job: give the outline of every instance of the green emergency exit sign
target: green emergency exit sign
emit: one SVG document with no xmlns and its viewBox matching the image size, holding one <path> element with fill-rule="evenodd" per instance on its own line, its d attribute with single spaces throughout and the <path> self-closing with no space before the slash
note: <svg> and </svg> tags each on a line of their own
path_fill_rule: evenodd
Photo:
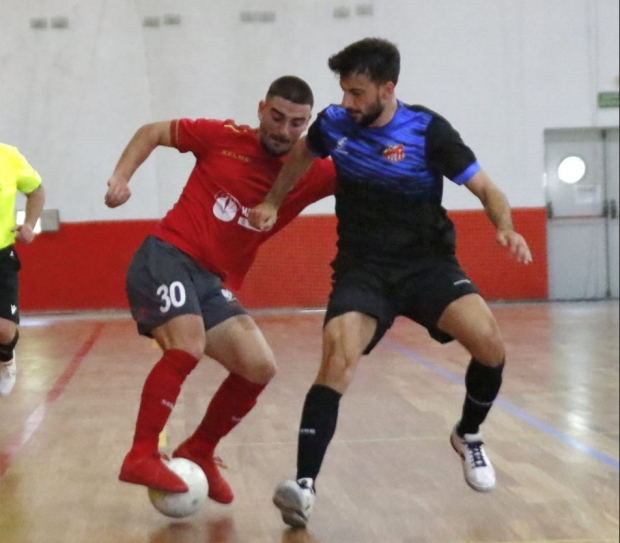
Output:
<svg viewBox="0 0 620 543">
<path fill-rule="evenodd" d="M 611 91 L 607 92 L 598 92 L 598 108 L 618 108 L 620 104 L 620 93 L 617 91 Z"/>
</svg>

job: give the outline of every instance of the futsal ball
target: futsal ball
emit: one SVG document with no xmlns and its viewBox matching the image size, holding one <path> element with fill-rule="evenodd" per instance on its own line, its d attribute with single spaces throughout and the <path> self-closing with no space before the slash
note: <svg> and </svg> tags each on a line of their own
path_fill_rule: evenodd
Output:
<svg viewBox="0 0 620 543">
<path fill-rule="evenodd" d="M 165 460 L 167 467 L 181 478 L 189 488 L 188 492 L 180 493 L 170 493 L 152 489 L 148 489 L 148 495 L 151 502 L 158 511 L 167 516 L 177 518 L 181 518 L 186 517 L 198 511 L 208 498 L 208 481 L 202 469 L 196 463 L 184 458 L 174 458 L 171 460 Z"/>
</svg>

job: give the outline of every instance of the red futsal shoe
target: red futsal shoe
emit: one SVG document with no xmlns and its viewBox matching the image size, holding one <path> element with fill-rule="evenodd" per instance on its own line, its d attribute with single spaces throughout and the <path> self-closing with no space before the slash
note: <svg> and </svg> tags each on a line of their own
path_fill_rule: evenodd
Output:
<svg viewBox="0 0 620 543">
<path fill-rule="evenodd" d="M 190 438 L 181 444 L 173 453 L 174 458 L 180 457 L 185 458 L 199 465 L 207 477 L 209 489 L 208 494 L 209 498 L 221 504 L 230 504 L 234 498 L 233 492 L 226 480 L 222 477 L 217 466 L 226 467 L 220 459 L 208 453 L 201 452 L 201 447 L 194 442 Z"/>
<path fill-rule="evenodd" d="M 149 453 L 145 453 L 138 451 L 132 449 L 124 459 L 119 476 L 119 480 L 130 483 L 142 485 L 155 490 L 172 493 L 183 493 L 190 490 L 184 481 L 167 467 L 161 459 L 166 457 L 159 452 Z"/>
</svg>

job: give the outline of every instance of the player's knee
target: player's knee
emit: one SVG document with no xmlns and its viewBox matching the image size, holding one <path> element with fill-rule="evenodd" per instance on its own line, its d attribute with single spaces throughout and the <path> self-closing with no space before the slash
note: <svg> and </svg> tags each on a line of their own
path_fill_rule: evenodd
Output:
<svg viewBox="0 0 620 543">
<path fill-rule="evenodd" d="M 18 328 L 16 323 L 8 319 L 0 318 L 0 344 L 8 345 L 11 341 L 12 342 L 17 332 Z"/>
<path fill-rule="evenodd" d="M 499 366 L 504 360 L 506 353 L 501 331 L 495 319 L 490 319 L 486 322 L 478 326 L 474 334 L 467 339 L 463 344 L 467 347 L 473 357 L 486 366 Z"/>
<path fill-rule="evenodd" d="M 277 367 L 274 358 L 265 358 L 256 365 L 253 370 L 253 377 L 252 382 L 259 384 L 266 384 L 270 382 L 275 375 L 277 371 Z"/>
<path fill-rule="evenodd" d="M 475 351 L 471 353 L 475 359 L 488 366 L 496 366 L 502 364 L 505 358 L 505 345 L 499 327 L 494 320 L 479 333 L 476 344 Z"/>
<path fill-rule="evenodd" d="M 264 353 L 260 356 L 254 356 L 251 360 L 241 361 L 235 365 L 235 372 L 251 382 L 257 384 L 267 384 L 272 380 L 276 373 L 277 369 L 275 359 L 271 353 Z"/>
<path fill-rule="evenodd" d="M 200 360 L 204 354 L 206 342 L 202 342 L 198 340 L 189 341 L 180 341 L 174 342 L 170 345 L 165 348 L 168 349 L 176 349 L 184 351 L 192 356 L 198 360 Z"/>
<path fill-rule="evenodd" d="M 324 359 L 317 382 L 334 389 L 343 394 L 353 380 L 356 365 L 356 360 L 341 355 L 337 355 L 333 353 Z"/>
<path fill-rule="evenodd" d="M 17 344 L 19 337 L 19 333 L 17 329 L 14 332 L 13 338 L 7 342 L 0 343 L 0 362 L 6 362 L 12 359 L 14 350 Z"/>
<path fill-rule="evenodd" d="M 199 360 L 201 359 L 205 352 L 206 348 L 206 337 L 205 333 L 201 331 L 203 333 L 192 333 L 194 334 L 174 338 L 174 342 L 177 348 L 184 350 Z"/>
<path fill-rule="evenodd" d="M 207 344 L 206 335 L 203 322 L 201 317 L 196 315 L 183 315 L 178 317 L 173 318 L 164 324 L 152 330 L 152 335 L 163 350 L 175 349 L 184 351 L 199 360 L 204 355 Z"/>
</svg>

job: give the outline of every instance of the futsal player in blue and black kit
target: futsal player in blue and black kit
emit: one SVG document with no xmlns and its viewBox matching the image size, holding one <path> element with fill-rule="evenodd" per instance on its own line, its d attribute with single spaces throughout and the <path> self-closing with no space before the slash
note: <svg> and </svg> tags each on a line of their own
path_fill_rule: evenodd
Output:
<svg viewBox="0 0 620 543">
<path fill-rule="evenodd" d="M 474 154 L 446 119 L 425 107 L 405 105 L 394 96 L 400 69 L 400 51 L 387 40 L 368 38 L 352 44 L 328 60 L 329 68 L 339 76 L 344 98 L 340 106 L 332 105 L 323 110 L 310 128 L 307 137 L 298 141 L 265 201 L 250 212 L 250 219 L 256 228 L 271 229 L 283 198 L 316 157 L 332 156 L 337 172 L 336 211 L 338 222 L 338 251 L 333 266 L 333 284 L 325 316 L 322 363 L 317 378 L 306 397 L 300 426 L 296 480 L 286 481 L 277 486 L 273 502 L 281 509 L 284 522 L 292 526 L 305 527 L 315 499 L 315 482 L 336 426 L 340 399 L 351 381 L 361 356 L 370 352 L 393 323 L 396 316 L 404 316 L 426 327 L 432 337 L 442 343 L 457 339 L 472 355 L 466 374 L 466 396 L 461 417 L 450 435 L 451 445 L 461 457 L 465 479 L 474 490 L 487 491 L 495 487 L 495 472 L 483 446 L 480 429 L 500 389 L 505 359 L 504 344 L 496 320 L 474 284 L 462 270 L 455 256 L 455 229 L 442 204 L 443 177 L 468 188 L 479 199 L 497 232 L 496 238 L 520 263 L 530 263 L 531 254 L 523 237 L 514 231 L 507 199 L 482 170 Z"/>
</svg>

